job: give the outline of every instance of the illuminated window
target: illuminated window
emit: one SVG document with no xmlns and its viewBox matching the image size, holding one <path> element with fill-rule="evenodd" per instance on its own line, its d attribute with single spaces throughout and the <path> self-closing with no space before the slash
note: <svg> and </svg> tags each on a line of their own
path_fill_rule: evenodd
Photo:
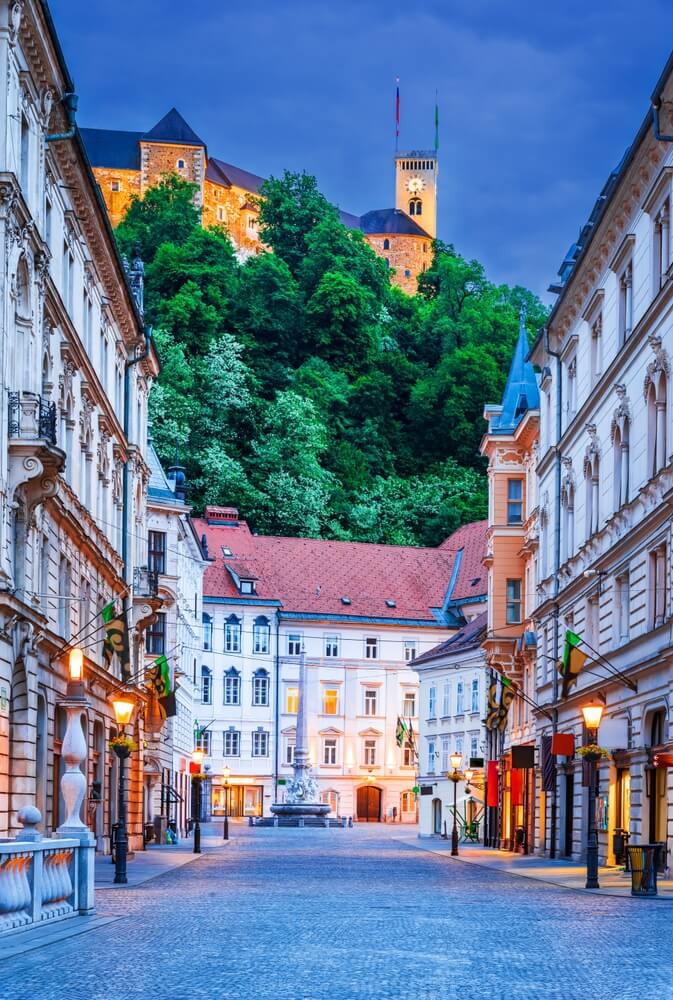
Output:
<svg viewBox="0 0 673 1000">
<path fill-rule="evenodd" d="M 408 691 L 404 693 L 403 711 L 403 715 L 408 718 L 416 717 L 416 699 L 415 692 Z"/>
<path fill-rule="evenodd" d="M 288 687 L 286 693 L 286 703 L 287 705 L 286 710 L 288 714 L 297 714 L 298 710 L 298 705 L 299 699 L 297 687 Z"/>
<path fill-rule="evenodd" d="M 338 689 L 326 688 L 323 691 L 323 713 L 327 715 L 334 715 L 338 714 Z"/>
</svg>

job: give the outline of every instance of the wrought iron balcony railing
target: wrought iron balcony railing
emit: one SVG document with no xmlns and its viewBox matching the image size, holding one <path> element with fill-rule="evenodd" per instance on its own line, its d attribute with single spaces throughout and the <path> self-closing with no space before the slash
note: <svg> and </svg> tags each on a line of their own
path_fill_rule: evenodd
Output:
<svg viewBox="0 0 673 1000">
<path fill-rule="evenodd" d="M 56 404 L 47 400 L 36 394 L 28 392 L 10 391 L 8 395 L 9 399 L 9 438 L 28 440 L 43 439 L 52 445 L 56 446 Z"/>
<path fill-rule="evenodd" d="M 159 593 L 159 574 L 155 570 L 151 570 L 146 567 L 134 567 L 133 588 L 134 596 L 141 597 L 157 597 Z"/>
</svg>

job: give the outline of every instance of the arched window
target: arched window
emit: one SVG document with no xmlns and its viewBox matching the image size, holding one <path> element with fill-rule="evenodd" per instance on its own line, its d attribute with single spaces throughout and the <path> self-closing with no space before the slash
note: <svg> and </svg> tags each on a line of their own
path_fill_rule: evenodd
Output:
<svg viewBox="0 0 673 1000">
<path fill-rule="evenodd" d="M 203 704 L 212 704 L 212 674 L 210 669 L 206 666 L 202 666 L 201 671 L 201 700 Z"/>
<path fill-rule="evenodd" d="M 409 201 L 409 216 L 420 216 L 422 213 L 422 203 L 421 199 L 414 198 Z"/>
<path fill-rule="evenodd" d="M 585 460 L 586 500 L 586 512 L 585 523 L 587 540 L 598 530 L 599 524 L 599 455 L 593 451 Z"/>
<path fill-rule="evenodd" d="M 240 705 L 240 673 L 232 666 L 224 675 L 224 697 L 223 701 L 224 705 Z"/>
<path fill-rule="evenodd" d="M 212 617 L 208 614 L 204 612 L 202 615 L 203 635 L 203 646 L 204 650 L 212 650 L 213 646 L 212 642 L 213 628 Z"/>
<path fill-rule="evenodd" d="M 241 650 L 241 625 L 240 620 L 237 616 L 233 614 L 227 618 L 225 625 L 225 642 L 224 644 L 225 652 L 230 652 L 239 653 Z"/>
<path fill-rule="evenodd" d="M 666 419 L 667 403 L 667 380 L 665 370 L 658 369 L 654 372 L 647 385 L 646 394 L 648 425 L 648 478 L 655 475 L 666 465 L 667 449 Z"/>
<path fill-rule="evenodd" d="M 390 248 L 390 242 L 388 238 L 385 238 L 383 242 L 383 249 L 385 250 L 389 250 Z"/>
<path fill-rule="evenodd" d="M 255 619 L 253 626 L 253 652 L 256 654 L 268 654 L 270 649 L 270 627 L 268 619 L 264 616 L 260 616 Z"/>
<path fill-rule="evenodd" d="M 571 481 L 566 481 L 562 497 L 564 509 L 564 560 L 570 559 L 574 554 L 574 487 Z"/>
<path fill-rule="evenodd" d="M 268 672 L 264 669 L 258 669 L 253 675 L 252 702 L 253 706 L 268 706 L 269 702 L 269 677 Z"/>
<path fill-rule="evenodd" d="M 179 158 L 176 163 L 176 168 L 179 170 L 183 170 L 185 167 L 185 163 L 184 159 L 180 158 Z"/>
<path fill-rule="evenodd" d="M 330 807 L 330 812 L 337 816 L 339 812 L 339 793 L 334 790 L 330 789 L 324 791 L 321 796 L 321 801 L 329 805 Z"/>
<path fill-rule="evenodd" d="M 666 742 L 666 713 L 664 709 L 659 709 L 653 713 L 651 721 L 650 732 L 650 746 L 659 746 Z"/>
<path fill-rule="evenodd" d="M 629 477 L 629 426 L 628 419 L 624 418 L 621 422 L 615 424 L 613 431 L 613 459 L 614 471 L 613 478 L 614 508 L 616 512 L 628 501 Z"/>
</svg>

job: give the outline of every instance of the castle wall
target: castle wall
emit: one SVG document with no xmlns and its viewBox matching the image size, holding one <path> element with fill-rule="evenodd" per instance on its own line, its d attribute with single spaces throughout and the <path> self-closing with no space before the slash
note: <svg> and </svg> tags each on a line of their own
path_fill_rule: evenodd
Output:
<svg viewBox="0 0 673 1000">
<path fill-rule="evenodd" d="M 418 276 L 430 266 L 432 258 L 432 241 L 418 236 L 392 234 L 388 236 L 382 235 L 366 235 L 365 238 L 374 251 L 389 262 L 392 283 L 410 295 L 416 294 Z"/>
</svg>

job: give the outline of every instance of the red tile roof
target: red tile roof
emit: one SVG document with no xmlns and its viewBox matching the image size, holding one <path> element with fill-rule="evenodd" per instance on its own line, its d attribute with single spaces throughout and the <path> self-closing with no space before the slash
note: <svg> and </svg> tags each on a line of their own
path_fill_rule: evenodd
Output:
<svg viewBox="0 0 673 1000">
<path fill-rule="evenodd" d="M 454 589 L 467 597 L 483 596 L 486 591 L 484 571 L 480 564 L 484 551 L 486 521 L 461 528 L 437 548 L 425 548 L 299 538 L 252 535 L 245 520 L 235 520 L 237 513 L 230 508 L 206 508 L 205 517 L 194 521 L 198 535 L 206 534 L 209 556 L 215 560 L 206 571 L 204 579 L 204 596 L 234 598 L 240 601 L 266 599 L 280 602 L 283 611 L 314 614 L 436 621 L 431 609 L 440 609 L 444 604 L 459 550 L 463 548 Z M 240 595 L 224 563 L 229 564 L 239 576 L 257 577 L 256 595 Z M 484 586 L 471 585 L 478 575 Z M 232 556 L 223 555 L 223 548 L 231 550 Z"/>
<path fill-rule="evenodd" d="M 414 661 L 415 664 L 433 660 L 446 654 L 459 653 L 471 648 L 479 646 L 486 635 L 488 612 L 484 611 L 477 616 L 449 639 L 441 643 L 417 657 Z"/>
</svg>

